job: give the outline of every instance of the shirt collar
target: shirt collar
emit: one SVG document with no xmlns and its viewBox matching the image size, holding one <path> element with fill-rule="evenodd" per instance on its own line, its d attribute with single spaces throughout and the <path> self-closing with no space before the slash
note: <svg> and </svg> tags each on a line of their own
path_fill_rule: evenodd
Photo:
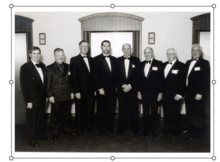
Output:
<svg viewBox="0 0 220 162">
<path fill-rule="evenodd" d="M 178 59 L 174 59 L 174 60 L 170 62 L 172 62 L 172 66 L 176 61 Z M 169 61 L 168 60 L 168 62 L 169 62 Z"/>
<path fill-rule="evenodd" d="M 151 62 L 153 61 L 153 57 L 148 61 L 152 61 Z M 145 61 L 147 61 L 146 58 Z"/>
<path fill-rule="evenodd" d="M 130 54 L 128 57 L 122 56 L 125 58 L 130 58 Z"/>
<path fill-rule="evenodd" d="M 59 66 L 63 65 L 63 63 L 61 64 L 55 61 L 55 63 Z"/>
<path fill-rule="evenodd" d="M 104 58 L 106 56 L 109 56 L 109 54 L 103 54 Z"/>
<path fill-rule="evenodd" d="M 35 67 L 37 66 L 34 64 L 39 64 L 39 60 L 37 63 L 31 59 L 31 60 Z"/>
<path fill-rule="evenodd" d="M 82 57 L 86 56 L 88 55 L 84 55 L 80 53 Z"/>
</svg>

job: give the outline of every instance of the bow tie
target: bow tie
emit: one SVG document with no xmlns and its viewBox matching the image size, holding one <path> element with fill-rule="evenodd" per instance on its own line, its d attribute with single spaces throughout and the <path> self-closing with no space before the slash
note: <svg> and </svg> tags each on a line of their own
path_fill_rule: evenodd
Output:
<svg viewBox="0 0 220 162">
<path fill-rule="evenodd" d="M 125 56 L 124 59 L 125 61 L 126 59 L 130 60 L 130 57 L 126 58 Z"/>
<path fill-rule="evenodd" d="M 197 61 L 197 59 L 192 59 L 192 61 Z"/>
<path fill-rule="evenodd" d="M 151 64 L 151 61 L 145 61 L 146 65 L 147 63 L 150 64 Z"/>
<path fill-rule="evenodd" d="M 41 64 L 35 64 L 39 69 L 41 66 Z"/>
<path fill-rule="evenodd" d="M 108 56 L 103 56 L 106 58 L 111 58 Z"/>
<path fill-rule="evenodd" d="M 167 63 L 172 65 L 172 62 L 169 62 Z"/>
</svg>

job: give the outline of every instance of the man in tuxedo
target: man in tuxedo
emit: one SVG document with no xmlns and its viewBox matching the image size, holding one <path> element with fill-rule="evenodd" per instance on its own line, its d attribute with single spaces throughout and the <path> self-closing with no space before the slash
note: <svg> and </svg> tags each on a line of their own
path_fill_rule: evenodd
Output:
<svg viewBox="0 0 220 162">
<path fill-rule="evenodd" d="M 71 58 L 70 62 L 71 70 L 72 76 L 71 74 L 74 89 L 76 106 L 76 124 L 77 134 L 81 136 L 83 135 L 83 130 L 84 128 L 89 131 L 89 132 L 94 133 L 93 126 L 94 104 L 94 93 L 95 91 L 93 79 L 93 75 L 94 71 L 93 66 L 93 58 L 87 55 L 89 48 L 89 43 L 84 40 L 79 43 L 80 54 L 76 56 Z"/>
<path fill-rule="evenodd" d="M 210 96 L 210 67 L 209 62 L 201 57 L 202 49 L 202 47 L 198 44 L 194 44 L 191 49 L 192 55 L 192 59 L 187 61 L 186 64 L 186 75 L 187 73 L 186 80 L 186 94 L 185 98 L 186 108 L 186 114 L 189 121 L 189 128 L 191 133 L 190 138 L 192 140 L 197 139 L 200 135 L 204 126 L 203 120 L 204 114 L 204 105 L 206 105 L 209 100 Z"/>
<path fill-rule="evenodd" d="M 71 108 L 71 101 L 74 97 L 72 86 L 70 80 L 70 67 L 68 64 L 64 63 L 64 58 L 65 58 L 63 49 L 57 47 L 54 51 L 55 62 L 52 64 L 46 67 L 47 77 L 47 93 L 49 100 L 51 103 L 51 119 L 52 135 L 52 139 L 54 140 L 58 140 L 59 131 L 60 127 L 63 129 L 64 133 L 72 135 L 75 135 L 75 133 L 71 131 L 70 126 L 71 112 L 70 114 Z"/>
<path fill-rule="evenodd" d="M 159 104 L 158 100 L 159 90 L 159 86 L 161 78 L 161 74 L 162 70 L 161 71 L 162 65 L 162 61 L 159 61 L 153 58 L 154 54 L 154 50 L 150 47 L 146 47 L 144 51 L 145 61 L 141 62 L 140 66 L 139 83 L 138 81 L 139 86 L 138 99 L 142 99 L 143 111 L 143 132 L 142 136 L 147 136 L 151 129 L 154 138 L 158 138 L 159 126 L 159 121 L 158 108 Z"/>
<path fill-rule="evenodd" d="M 118 136 L 120 136 L 125 130 L 129 122 L 130 128 L 135 135 L 139 135 L 139 118 L 138 107 L 137 93 L 138 75 L 138 67 L 140 62 L 139 58 L 132 56 L 131 55 L 131 45 L 129 44 L 125 44 L 122 46 L 122 50 L 124 54 L 124 56 L 117 58 L 117 91 L 119 102 L 119 121 L 118 130 L 116 134 Z"/>
<path fill-rule="evenodd" d="M 95 85 L 97 92 L 97 111 L 98 123 L 99 135 L 104 136 L 105 134 L 105 130 L 110 131 L 108 132 L 114 133 L 113 124 L 116 105 L 116 78 L 115 74 L 117 73 L 116 60 L 116 58 L 110 55 L 110 52 L 111 44 L 108 40 L 104 40 L 101 44 L 101 47 L 102 53 L 94 58 L 95 70 L 94 81 L 95 79 Z"/>
<path fill-rule="evenodd" d="M 45 64 L 39 61 L 41 55 L 41 51 L 39 47 L 34 46 L 29 49 L 29 51 L 30 61 L 22 65 L 20 71 L 20 84 L 25 103 L 27 107 L 26 112 L 26 121 L 28 134 L 28 143 L 30 146 L 37 147 L 39 146 L 38 142 L 36 141 L 38 137 L 39 138 L 45 140 L 49 140 L 50 138 L 44 134 L 45 132 L 45 127 L 46 123 L 45 118 L 45 114 L 46 92 L 46 83 Z"/>
<path fill-rule="evenodd" d="M 162 68 L 163 72 L 161 78 L 161 83 L 160 92 L 158 98 L 159 102 L 162 97 L 163 99 L 164 120 L 164 131 L 160 134 L 162 135 L 166 134 L 170 132 L 172 133 L 172 137 L 175 138 L 179 135 L 180 121 L 180 113 L 183 95 L 184 95 L 185 81 L 185 64 L 184 64 L 177 59 L 177 53 L 175 49 L 170 47 L 167 51 L 167 55 L 168 61 L 164 63 L 163 62 Z"/>
</svg>

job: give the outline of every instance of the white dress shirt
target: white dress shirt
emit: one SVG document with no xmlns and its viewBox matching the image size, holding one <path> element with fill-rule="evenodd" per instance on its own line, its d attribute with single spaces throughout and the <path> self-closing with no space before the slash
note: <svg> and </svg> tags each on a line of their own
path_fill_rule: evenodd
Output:
<svg viewBox="0 0 220 162">
<path fill-rule="evenodd" d="M 110 58 L 109 57 L 105 57 L 105 59 L 109 67 L 109 68 L 111 72 L 111 65 Z M 102 54 L 105 56 L 109 56 L 109 54 Z"/>
<path fill-rule="evenodd" d="M 151 61 L 150 65 L 149 63 L 145 63 L 144 72 L 146 77 L 147 77 L 151 66 L 153 61 L 153 58 L 152 58 L 148 61 Z M 145 61 L 147 61 L 146 59 Z"/>
<path fill-rule="evenodd" d="M 88 60 L 87 55 L 85 55 L 81 54 L 81 55 L 83 58 L 83 59 L 85 62 L 89 72 L 90 72 L 90 68 Z M 86 57 L 85 58 L 85 56 L 86 56 Z"/>
<path fill-rule="evenodd" d="M 196 60 L 191 61 L 187 75 L 186 82 L 186 86 L 188 86 L 188 77 L 192 70 L 198 59 Z"/>
<path fill-rule="evenodd" d="M 31 58 L 31 60 L 38 72 L 42 81 L 42 83 L 44 83 L 44 79 L 42 70 L 39 66 L 39 68 L 34 64 L 38 64 L 39 62 L 38 63 L 34 62 Z"/>
<path fill-rule="evenodd" d="M 130 61 L 129 59 L 124 59 L 124 63 L 125 67 L 126 79 L 128 76 L 128 74 Z M 127 58 L 131 58 L 129 57 L 131 56 L 127 57 Z M 126 58 L 126 57 L 125 56 L 125 58 Z"/>
<path fill-rule="evenodd" d="M 164 73 L 165 78 L 166 78 L 170 70 L 176 61 L 176 59 L 174 59 L 171 63 L 173 64 L 170 64 L 168 63 L 165 68 Z"/>
</svg>

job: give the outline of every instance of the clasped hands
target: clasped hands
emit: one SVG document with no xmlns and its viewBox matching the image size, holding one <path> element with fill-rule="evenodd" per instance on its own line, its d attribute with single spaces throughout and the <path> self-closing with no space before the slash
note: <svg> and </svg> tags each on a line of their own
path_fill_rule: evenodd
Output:
<svg viewBox="0 0 220 162">
<path fill-rule="evenodd" d="M 130 91 L 132 88 L 130 85 L 124 84 L 122 87 L 124 92 L 126 93 Z"/>
</svg>

